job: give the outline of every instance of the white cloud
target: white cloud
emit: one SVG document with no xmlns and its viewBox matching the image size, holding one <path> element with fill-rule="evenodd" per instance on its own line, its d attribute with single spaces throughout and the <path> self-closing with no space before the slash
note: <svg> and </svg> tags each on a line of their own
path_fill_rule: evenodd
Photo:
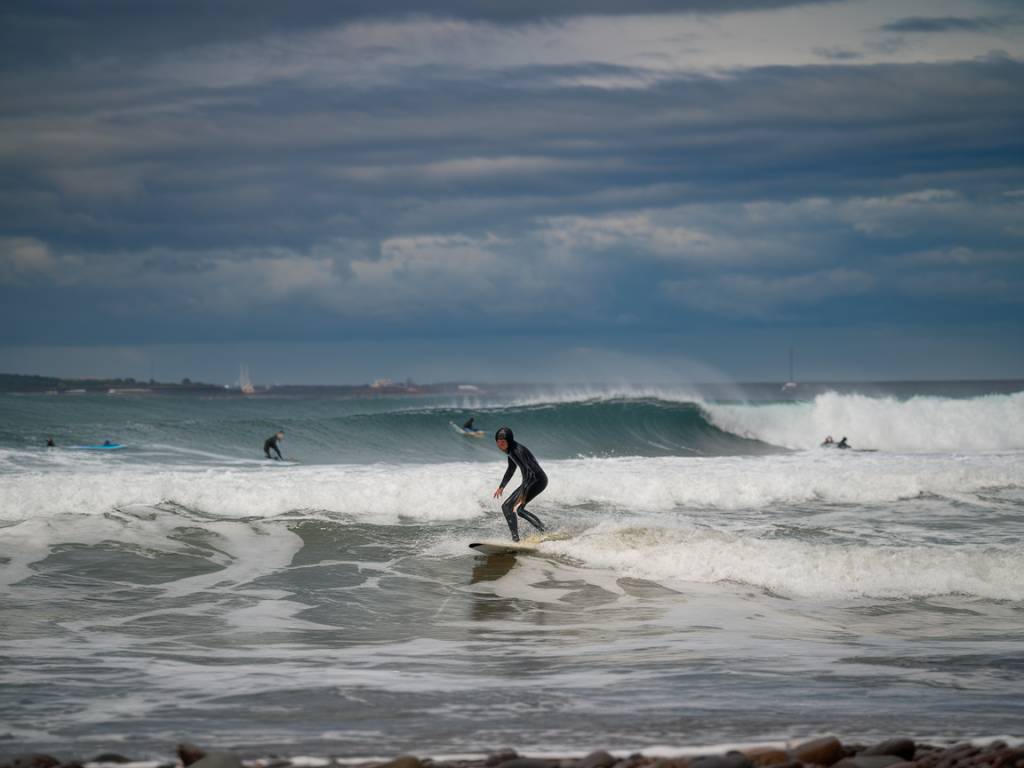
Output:
<svg viewBox="0 0 1024 768">
<path fill-rule="evenodd" d="M 635 255 L 649 254 L 660 258 L 699 261 L 725 257 L 733 246 L 722 236 L 713 236 L 697 228 L 685 225 L 681 222 L 672 223 L 672 219 L 685 218 L 685 211 L 678 209 L 674 212 L 659 214 L 649 212 L 593 217 L 553 217 L 544 219 L 539 236 L 550 248 L 571 251 L 601 251 L 623 247 Z"/>
<path fill-rule="evenodd" d="M 58 263 L 47 244 L 37 239 L 28 237 L 0 237 L 0 283 L 13 284 L 41 277 L 57 276 Z"/>
<path fill-rule="evenodd" d="M 359 250 L 323 245 L 308 253 L 285 251 L 279 253 L 263 251 L 227 252 L 205 255 L 209 267 L 200 274 L 181 272 L 171 276 L 152 274 L 145 281 L 167 289 L 169 282 L 178 283 L 198 304 L 207 304 L 239 312 L 273 305 L 308 304 L 344 315 L 377 316 L 413 316 L 427 307 L 444 307 L 445 299 L 462 306 L 468 298 L 492 293 L 488 278 L 498 260 L 483 247 L 466 239 L 422 237 L 389 240 L 382 244 L 379 258 L 368 257 Z"/>
<path fill-rule="evenodd" d="M 438 182 L 497 179 L 528 175 L 570 171 L 592 167 L 590 163 L 540 156 L 509 156 L 487 157 L 469 156 L 416 164 L 356 165 L 336 168 L 326 173 L 333 176 L 367 182 L 399 182 L 411 180 L 422 180 Z"/>
<path fill-rule="evenodd" d="M 29 278 L 120 288 L 200 311 L 245 313 L 272 305 L 312 307 L 338 317 L 385 318 L 413 325 L 425 318 L 489 316 L 495 306 L 514 305 L 539 318 L 620 317 L 623 325 L 645 322 L 668 303 L 723 316 L 769 319 L 838 298 L 870 292 L 890 296 L 931 293 L 972 299 L 1004 296 L 999 279 L 1013 285 L 1020 254 L 1010 246 L 995 248 L 981 240 L 1013 219 L 1021 204 L 1014 197 L 977 201 L 947 190 L 929 188 L 888 196 L 831 199 L 814 197 L 788 203 L 768 202 L 701 204 L 590 216 L 550 216 L 535 220 L 532 228 L 502 230 L 500 234 L 425 232 L 374 239 L 325 240 L 305 250 L 280 247 L 187 250 L 166 248 L 124 252 L 57 254 L 37 239 L 7 238 L 0 250 L 0 278 L 7 282 Z M 965 222 L 951 231 L 957 238 L 943 244 L 940 227 L 954 218 Z M 948 270 L 972 274 L 958 293 Z M 885 238 L 883 251 L 853 231 Z M 917 287 L 903 279 L 912 268 Z"/>
<path fill-rule="evenodd" d="M 893 18 L 933 15 L 985 16 L 985 0 L 863 0 L 857 3 L 832 3 L 711 15 L 689 13 L 627 16 L 578 16 L 555 23 L 503 24 L 422 18 L 360 21 L 313 32 L 287 33 L 249 43 L 219 44 L 164 58 L 151 74 L 159 79 L 207 88 L 243 87 L 275 81 L 301 80 L 326 86 L 374 87 L 401 81 L 417 69 L 444 71 L 447 78 L 463 78 L 478 73 L 537 66 L 566 67 L 601 64 L 606 67 L 562 77 L 560 85 L 605 88 L 646 88 L 668 78 L 697 73 L 714 74 L 761 66 L 813 66 L 821 63 L 822 52 L 839 52 L 844 63 L 856 65 L 966 61 L 986 55 L 994 48 L 1006 49 L 1008 56 L 1024 57 L 1024 39 L 999 27 L 902 38 L 878 32 Z"/>
<path fill-rule="evenodd" d="M 391 238 L 382 242 L 379 259 L 358 259 L 350 263 L 351 277 L 346 293 L 348 304 L 364 303 L 363 311 L 378 312 L 420 311 L 432 307 L 442 311 L 456 307 L 480 307 L 498 294 L 502 280 L 510 277 L 501 258 L 495 251 L 502 242 L 493 236 L 474 238 L 459 235 L 449 236 L 423 235 L 424 236 Z"/>
<path fill-rule="evenodd" d="M 551 287 L 540 277 L 551 270 L 523 268 L 532 260 L 543 259 L 543 255 L 514 259 L 499 251 L 510 244 L 494 236 L 425 235 L 388 238 L 373 255 L 363 242 L 341 240 L 320 244 L 305 253 L 286 248 L 253 248 L 186 251 L 163 248 L 109 253 L 55 255 L 47 244 L 31 238 L 0 238 L 0 282 L 12 283 L 41 278 L 56 282 L 75 282 L 85 286 L 115 286 L 129 291 L 144 290 L 163 299 L 168 305 L 185 305 L 195 310 L 244 311 L 276 305 L 309 303 L 341 314 L 413 316 L 422 311 L 480 310 L 511 289 L 521 296 L 517 303 L 526 307 Z"/>
<path fill-rule="evenodd" d="M 872 197 L 855 197 L 840 203 L 838 217 L 863 234 L 875 237 L 893 237 L 928 231 L 930 222 L 942 222 L 949 223 L 956 219 L 969 220 L 978 210 L 978 206 L 954 191 L 941 189 L 924 189 L 896 195 Z"/>
</svg>

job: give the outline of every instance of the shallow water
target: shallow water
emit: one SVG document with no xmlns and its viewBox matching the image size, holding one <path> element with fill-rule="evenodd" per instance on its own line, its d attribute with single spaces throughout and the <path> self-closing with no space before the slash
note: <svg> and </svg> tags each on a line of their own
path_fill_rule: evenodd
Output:
<svg viewBox="0 0 1024 768">
<path fill-rule="evenodd" d="M 579 751 L 595 746 L 625 749 L 797 738 L 827 731 L 865 740 L 896 732 L 925 738 L 1008 734 L 1020 727 L 1024 682 L 1024 430 L 1024 399 L 1018 395 L 915 399 L 826 394 L 806 403 L 715 403 L 694 397 L 611 396 L 504 402 L 229 400 L 0 397 L 3 446 L 0 450 L 0 744 L 4 753 L 40 749 L 85 756 L 113 747 L 138 757 L 164 755 L 180 740 L 239 747 L 252 756 L 277 752 L 351 756 L 477 752 L 509 745 L 539 751 Z M 503 534 L 504 523 L 491 494 L 505 467 L 492 444 L 457 436 L 446 423 L 472 412 L 485 429 L 509 422 L 546 467 L 552 483 L 531 507 L 553 530 L 534 556 L 480 556 L 467 543 Z M 54 431 L 60 444 L 116 438 L 130 447 L 111 456 L 37 447 Z M 816 449 L 823 425 L 854 434 L 873 454 Z M 302 462 L 288 467 L 260 459 L 262 437 L 284 427 L 284 453 Z M 931 450 L 909 451 L 905 441 L 924 409 L 930 418 L 916 428 Z M 577 433 L 594 436 L 590 455 Z"/>
</svg>

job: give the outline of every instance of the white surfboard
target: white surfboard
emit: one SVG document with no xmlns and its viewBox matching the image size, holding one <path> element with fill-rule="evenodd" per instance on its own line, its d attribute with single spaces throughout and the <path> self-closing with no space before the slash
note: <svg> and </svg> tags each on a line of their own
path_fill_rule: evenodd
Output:
<svg viewBox="0 0 1024 768">
<path fill-rule="evenodd" d="M 470 543 L 469 547 L 480 553 L 489 555 L 506 554 L 528 554 L 535 553 L 537 549 L 529 544 L 517 543 L 510 540 L 486 540 L 479 542 Z"/>
<path fill-rule="evenodd" d="M 486 433 L 482 430 L 468 430 L 461 426 L 449 420 L 449 424 L 454 431 L 464 436 L 478 438 L 483 438 Z"/>
</svg>

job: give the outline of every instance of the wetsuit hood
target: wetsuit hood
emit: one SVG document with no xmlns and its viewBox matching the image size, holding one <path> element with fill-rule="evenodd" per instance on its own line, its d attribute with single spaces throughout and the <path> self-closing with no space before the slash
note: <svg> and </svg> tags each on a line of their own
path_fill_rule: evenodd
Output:
<svg viewBox="0 0 1024 768">
<path fill-rule="evenodd" d="M 510 428 L 503 426 L 496 431 L 494 438 L 496 442 L 503 439 L 507 441 L 510 449 L 514 442 L 514 436 L 512 431 Z"/>
</svg>

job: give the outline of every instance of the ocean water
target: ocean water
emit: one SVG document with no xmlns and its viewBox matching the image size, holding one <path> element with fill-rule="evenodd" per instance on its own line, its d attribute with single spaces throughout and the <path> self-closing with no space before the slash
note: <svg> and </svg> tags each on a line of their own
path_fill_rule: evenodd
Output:
<svg viewBox="0 0 1024 768">
<path fill-rule="evenodd" d="M 827 732 L 864 741 L 891 734 L 944 738 L 1021 734 L 1024 706 L 1024 391 L 962 384 L 817 390 L 787 401 L 686 389 L 608 389 L 375 399 L 0 395 L 0 754 L 40 750 L 86 757 L 112 748 L 136 757 L 167 756 L 179 740 L 240 749 L 245 755 L 302 754 L 353 757 L 477 753 L 509 745 L 528 752 L 579 752 L 598 747 L 626 750 L 795 739 Z M 448 426 L 471 415 L 487 433 L 507 423 L 547 468 L 551 485 L 530 507 L 551 529 L 535 556 L 481 556 L 466 544 L 508 534 L 493 492 L 506 466 L 491 440 L 462 437 Z M 284 463 L 263 459 L 262 440 L 281 428 Z M 127 444 L 120 452 L 78 451 L 69 446 L 108 439 Z M 819 448 L 824 435 L 848 436 L 856 452 Z"/>
</svg>

